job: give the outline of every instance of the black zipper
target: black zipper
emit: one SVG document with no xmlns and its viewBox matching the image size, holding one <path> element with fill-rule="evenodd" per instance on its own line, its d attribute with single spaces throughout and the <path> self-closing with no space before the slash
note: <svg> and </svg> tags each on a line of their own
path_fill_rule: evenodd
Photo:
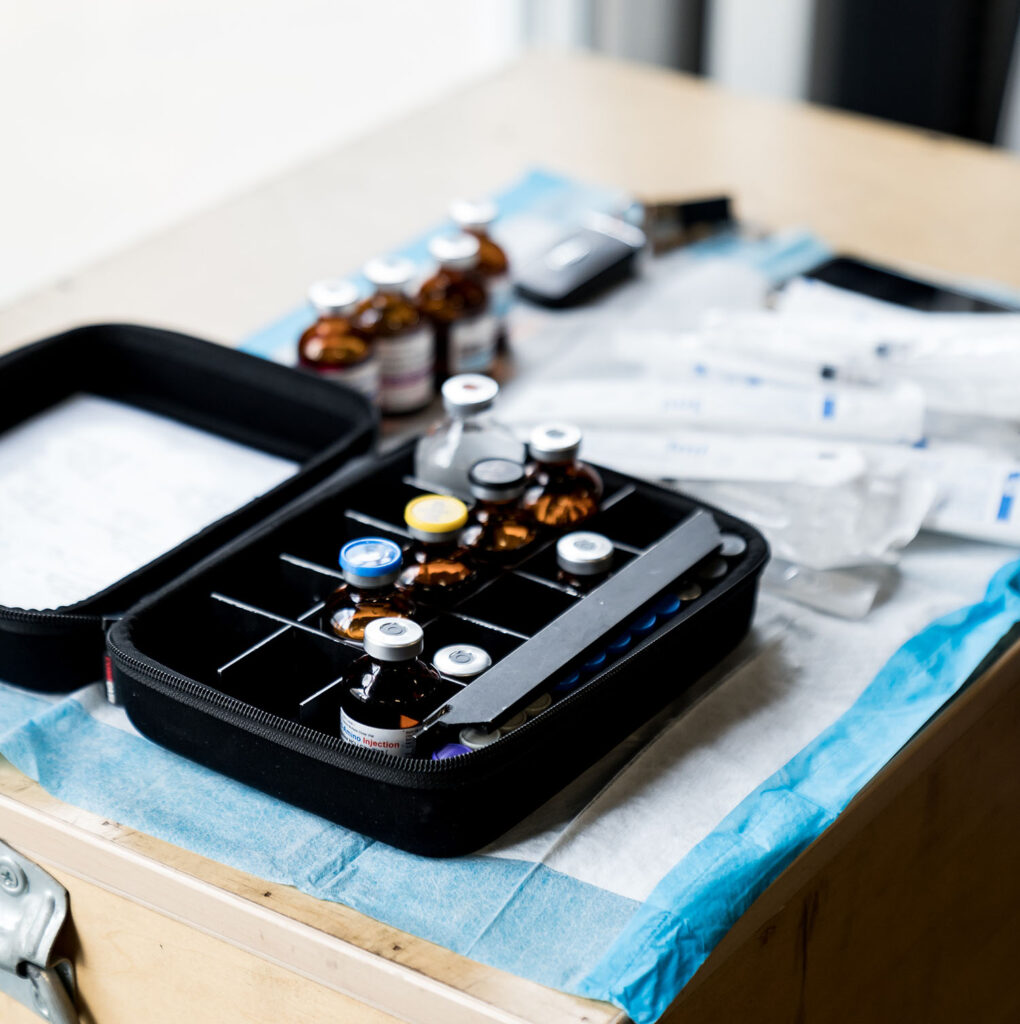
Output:
<svg viewBox="0 0 1020 1024">
<path fill-rule="evenodd" d="M 406 782 L 409 775 L 441 776 L 455 774 L 466 768 L 478 768 L 517 745 L 543 722 L 547 725 L 584 697 L 594 685 L 604 686 L 665 633 L 655 630 L 607 668 L 555 702 L 552 706 L 492 744 L 455 757 L 436 760 L 421 758 L 395 758 L 380 751 L 365 750 L 341 739 L 264 711 L 173 671 L 155 666 L 130 654 L 108 641 L 109 650 L 119 667 L 133 669 L 127 673 L 138 683 L 175 696 L 182 695 L 184 704 L 201 709 L 214 708 L 226 713 L 227 718 L 266 740 L 279 741 L 281 737 L 290 738 L 300 753 L 378 781 Z M 734 574 L 713 597 L 717 601 L 734 588 L 744 574 Z M 670 632 L 697 612 L 695 602 L 685 614 L 669 623 Z"/>
<path fill-rule="evenodd" d="M 103 625 L 104 616 L 97 613 L 67 613 L 54 610 L 31 610 L 0 606 L 0 620 L 46 624 L 53 622 L 74 622 L 85 624 Z"/>
</svg>

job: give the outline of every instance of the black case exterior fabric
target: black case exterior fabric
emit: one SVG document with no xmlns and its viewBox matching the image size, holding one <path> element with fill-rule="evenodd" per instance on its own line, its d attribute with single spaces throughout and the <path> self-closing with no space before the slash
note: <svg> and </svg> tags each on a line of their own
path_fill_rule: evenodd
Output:
<svg viewBox="0 0 1020 1024">
<path fill-rule="evenodd" d="M 282 506 L 372 445 L 376 428 L 375 411 L 358 393 L 295 370 L 215 344 L 163 329 L 116 324 L 81 327 L 0 356 L 0 434 L 73 394 L 85 392 L 136 406 L 298 463 L 301 469 L 279 485 L 108 588 L 80 602 L 55 609 L 0 608 L 0 679 L 45 692 L 69 691 L 102 677 L 107 622 Z"/>
<path fill-rule="evenodd" d="M 150 679 L 143 683 L 114 662 L 118 690 L 134 725 L 145 735 L 177 753 L 297 806 L 399 848 L 432 858 L 466 855 L 491 842 L 556 793 L 687 688 L 743 638 L 749 627 L 756 600 L 755 579 L 748 579 L 696 619 L 681 624 L 659 643 L 648 646 L 630 661 L 626 670 L 593 689 L 548 727 L 510 734 L 492 747 L 462 758 L 457 770 L 436 772 L 364 765 L 354 756 L 306 742 L 296 733 L 265 727 L 257 717 L 182 699 L 181 694 Z"/>
<path fill-rule="evenodd" d="M 758 579 L 768 557 L 768 545 L 755 529 L 718 510 L 709 508 L 722 529 L 740 534 L 748 543 L 742 567 L 721 581 L 704 607 L 680 614 L 633 649 L 618 664 L 497 743 L 450 761 L 427 762 L 382 756 L 371 760 L 348 744 L 217 691 L 169 665 L 180 660 L 182 637 L 168 626 L 179 608 L 192 609 L 195 596 L 208 594 L 238 568 L 258 564 L 282 532 L 345 499 L 349 490 L 383 474 L 391 476 L 408 451 L 399 449 L 384 456 L 360 458 L 142 603 L 110 630 L 109 646 L 118 695 L 134 725 L 145 735 L 169 749 L 295 805 L 390 844 L 425 856 L 455 856 L 473 852 L 500 835 L 618 744 L 656 712 L 678 697 L 747 635 L 755 605 Z M 287 688 L 299 677 L 301 665 L 293 665 L 293 675 L 266 680 L 269 686 Z M 188 661 L 194 661 L 196 638 L 189 638 Z M 705 506 L 672 494 L 692 508 Z"/>
</svg>

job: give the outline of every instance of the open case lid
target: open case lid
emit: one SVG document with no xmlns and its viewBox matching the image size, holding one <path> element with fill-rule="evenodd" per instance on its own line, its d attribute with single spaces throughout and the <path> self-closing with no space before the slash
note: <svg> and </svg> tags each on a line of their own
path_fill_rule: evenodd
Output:
<svg viewBox="0 0 1020 1024">
<path fill-rule="evenodd" d="M 94 325 L 66 332 L 0 357 L 0 459 L 7 439 L 21 438 L 44 412 L 69 430 L 93 409 L 112 412 L 108 437 L 141 446 L 150 427 L 163 446 L 209 438 L 220 465 L 245 464 L 247 493 L 234 503 L 221 492 L 207 508 L 221 506 L 219 514 L 204 520 L 182 541 L 160 549 L 119 578 L 68 601 L 49 603 L 11 601 L 12 574 L 1 559 L 18 543 L 18 518 L 31 516 L 32 490 L 40 481 L 30 479 L 25 494 L 8 494 L 18 515 L 0 515 L 0 680 L 43 691 L 68 691 L 102 677 L 105 626 L 135 603 L 372 446 L 377 420 L 369 401 L 354 391 L 308 374 L 171 331 L 128 325 Z M 147 480 L 139 474 L 137 491 L 130 491 L 139 465 L 128 460 L 116 489 L 144 507 L 153 479 L 162 484 L 173 471 L 167 448 L 155 449 Z M 159 486 L 151 498 L 179 511 L 180 496 Z M 94 501 L 71 512 L 102 521 L 104 504 Z M 120 509 L 113 507 L 117 531 L 127 532 Z M 30 454 L 46 450 L 45 442 L 21 447 Z"/>
</svg>

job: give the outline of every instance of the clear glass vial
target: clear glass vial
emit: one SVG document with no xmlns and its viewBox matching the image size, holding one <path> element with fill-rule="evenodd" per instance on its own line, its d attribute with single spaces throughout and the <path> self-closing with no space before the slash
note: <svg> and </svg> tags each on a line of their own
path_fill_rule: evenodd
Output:
<svg viewBox="0 0 1020 1024">
<path fill-rule="evenodd" d="M 341 688 L 340 735 L 343 740 L 363 748 L 395 756 L 415 756 L 421 721 L 449 696 L 451 688 L 436 671 L 419 658 L 425 645 L 422 627 L 411 620 L 399 618 L 380 618 L 369 623 L 364 634 L 365 654 L 352 664 L 342 677 Z"/>
<path fill-rule="evenodd" d="M 363 269 L 363 274 L 374 288 L 374 293 L 359 304 L 356 311 L 355 324 L 375 345 L 381 374 L 380 402 L 384 415 L 398 415 L 417 411 L 428 405 L 434 397 L 434 330 L 410 295 L 416 276 L 416 266 L 406 258 L 371 259 Z"/>
<path fill-rule="evenodd" d="M 464 374 L 449 378 L 442 387 L 443 404 L 446 416 L 419 440 L 415 455 L 415 475 L 420 485 L 465 498 L 470 496 L 468 472 L 473 464 L 484 457 L 499 457 L 521 462 L 525 454 L 524 445 L 516 437 L 512 429 L 493 418 L 490 412 L 499 395 L 499 385 L 492 378 L 475 374 Z"/>
<path fill-rule="evenodd" d="M 528 470 L 528 479 L 522 502 L 540 525 L 556 529 L 573 527 L 589 520 L 598 512 L 603 489 L 601 477 L 593 468 L 578 460 L 583 435 L 577 427 L 569 424 L 551 423 L 536 427 L 529 439 L 529 454 L 532 460 Z"/>
<path fill-rule="evenodd" d="M 372 343 L 368 336 L 353 323 L 360 292 L 353 282 L 345 280 L 324 280 L 313 283 L 308 292 L 309 300 L 317 314 L 317 320 L 303 332 L 298 341 L 298 364 L 324 377 L 354 388 L 374 402 L 378 401 L 380 384 L 379 363 Z"/>
<path fill-rule="evenodd" d="M 347 640 L 362 642 L 367 625 L 374 620 L 389 617 L 412 617 L 416 609 L 411 596 L 395 587 L 403 562 L 403 552 L 395 542 L 385 538 L 367 537 L 347 542 L 340 551 L 339 562 L 344 582 L 327 601 L 322 612 L 323 629 Z"/>
</svg>

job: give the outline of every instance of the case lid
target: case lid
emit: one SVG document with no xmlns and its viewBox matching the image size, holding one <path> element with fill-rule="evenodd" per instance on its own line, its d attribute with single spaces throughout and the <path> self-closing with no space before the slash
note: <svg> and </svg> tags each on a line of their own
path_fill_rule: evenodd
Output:
<svg viewBox="0 0 1020 1024">
<path fill-rule="evenodd" d="M 0 605 L 0 679 L 33 689 L 52 692 L 69 691 L 102 677 L 105 628 L 134 604 L 174 580 L 179 575 L 370 448 L 376 429 L 375 413 L 368 401 L 352 390 L 287 367 L 182 334 L 141 326 L 111 324 L 78 328 L 0 356 L 0 392 L 6 397 L 0 412 L 0 448 L 6 433 L 80 395 L 134 408 L 295 463 L 297 469 L 282 482 L 251 499 L 241 495 L 236 508 L 102 588 L 72 603 L 42 608 Z M 89 507 L 90 516 L 102 516 L 103 507 Z M 173 472 L 168 462 L 160 470 Z"/>
</svg>

